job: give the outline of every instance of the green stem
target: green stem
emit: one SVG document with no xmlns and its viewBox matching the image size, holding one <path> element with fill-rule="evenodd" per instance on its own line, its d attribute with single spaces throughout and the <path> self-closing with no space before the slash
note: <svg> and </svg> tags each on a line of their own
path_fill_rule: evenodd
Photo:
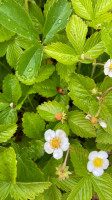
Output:
<svg viewBox="0 0 112 200">
<path fill-rule="evenodd" d="M 28 95 L 28 99 L 31 106 L 35 113 L 35 111 L 36 111 Z"/>
<path fill-rule="evenodd" d="M 95 72 L 96 67 L 96 63 L 93 63 L 93 66 L 91 74 L 91 78 L 92 78 Z"/>
<path fill-rule="evenodd" d="M 81 68 L 81 62 L 79 62 L 78 65 L 77 73 L 79 73 Z"/>
<path fill-rule="evenodd" d="M 27 14 L 29 12 L 28 7 L 28 0 L 25 0 L 25 7 Z"/>
</svg>

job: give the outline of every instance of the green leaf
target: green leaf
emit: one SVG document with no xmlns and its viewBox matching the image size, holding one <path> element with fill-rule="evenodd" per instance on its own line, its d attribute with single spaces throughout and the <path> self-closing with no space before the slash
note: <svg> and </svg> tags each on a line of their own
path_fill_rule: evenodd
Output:
<svg viewBox="0 0 112 200">
<path fill-rule="evenodd" d="M 12 40 L 9 45 L 8 45 L 6 58 L 9 65 L 13 68 L 13 67 L 16 68 L 18 60 L 23 51 L 22 50 L 17 44 L 15 41 L 16 40 Z"/>
<path fill-rule="evenodd" d="M 49 76 L 51 76 L 55 70 L 55 66 L 53 65 L 43 65 L 45 66 L 41 66 L 39 70 L 38 74 L 36 78 L 36 83 L 42 82 L 43 81 L 49 78 Z"/>
<path fill-rule="evenodd" d="M 23 199 L 21 200 L 33 199 L 39 194 L 41 193 L 51 185 L 49 182 L 39 182 L 41 183 L 36 182 L 32 183 L 34 182 L 28 183 L 18 183 L 20 182 L 16 183 L 15 186 L 13 183 L 10 187 L 10 191 L 11 197 L 12 197 L 16 200 L 18 200 Z"/>
<path fill-rule="evenodd" d="M 33 87 L 36 93 L 38 93 L 43 96 L 48 97 L 52 97 L 56 95 L 57 94 L 57 90 L 56 85 L 54 81 L 47 79 L 49 80 L 46 80 L 40 83 L 35 84 Z"/>
<path fill-rule="evenodd" d="M 108 144 L 112 144 L 112 134 L 107 133 L 106 131 L 101 128 L 97 130 L 97 135 L 96 142 L 99 143 Z"/>
<path fill-rule="evenodd" d="M 8 40 L 16 33 L 14 33 L 10 31 L 0 24 L 0 42 L 3 42 Z"/>
<path fill-rule="evenodd" d="M 44 194 L 45 200 L 61 200 L 62 197 L 61 192 L 57 187 L 53 184 L 48 190 L 44 192 Z"/>
<path fill-rule="evenodd" d="M 89 22 L 88 23 L 89 26 L 94 28 L 95 29 L 101 29 L 102 27 L 102 23 L 103 25 L 104 21 L 111 21 L 112 19 L 112 14 L 108 12 L 109 13 L 105 13 L 92 20 L 93 21 Z"/>
<path fill-rule="evenodd" d="M 112 50 L 111 46 L 112 38 L 112 22 L 104 22 L 103 27 L 102 25 L 101 37 L 102 35 L 102 40 L 106 49 L 106 51 L 110 56 L 111 58 L 112 56 Z"/>
<path fill-rule="evenodd" d="M 86 119 L 85 120 L 85 116 L 82 112 L 78 111 L 70 111 L 72 112 L 68 113 L 68 122 L 70 127 L 73 132 L 74 133 L 79 136 L 82 137 L 88 138 L 89 137 L 95 137 L 96 135 L 95 130 L 90 121 Z"/>
<path fill-rule="evenodd" d="M 97 149 L 101 150 L 102 151 L 111 152 L 112 148 L 112 145 L 111 144 L 107 144 L 97 143 L 96 145 Z"/>
<path fill-rule="evenodd" d="M 53 5 L 50 8 L 47 15 L 45 22 L 43 36 L 44 40 L 44 44 L 46 44 L 50 43 L 50 42 L 54 35 L 56 33 L 64 28 L 65 28 L 67 21 L 67 20 L 71 13 L 71 7 L 70 3 L 69 3 L 65 0 L 57 0 L 59 1 L 55 1 Z"/>
<path fill-rule="evenodd" d="M 69 46 L 65 44 L 58 42 L 56 43 L 52 43 L 52 44 L 45 47 L 45 52 L 53 58 L 57 60 L 57 61 L 66 65 L 71 65 L 77 62 L 78 60 L 78 56 L 76 54 L 75 50 Z"/>
<path fill-rule="evenodd" d="M 72 178 L 72 175 L 67 179 L 59 181 L 58 177 L 56 180 L 56 178 L 52 178 L 52 182 L 55 183 L 56 186 L 62 190 L 68 192 L 72 190 L 73 190 L 74 186 L 79 182 L 80 178 L 81 177 L 74 175 Z"/>
<path fill-rule="evenodd" d="M 17 173 L 18 171 L 17 176 L 17 180 L 20 182 L 42 182 L 44 181 L 43 174 L 39 168 L 37 167 L 36 163 L 35 163 L 31 160 L 26 157 L 27 156 L 26 154 L 22 155 L 21 154 L 17 154 L 18 158 L 17 156 L 17 169 L 18 169 Z"/>
<path fill-rule="evenodd" d="M 82 16 L 80 17 L 84 18 L 88 20 L 91 20 L 92 18 L 93 13 L 92 4 L 91 0 L 72 0 L 73 7 L 77 15 Z"/>
<path fill-rule="evenodd" d="M 21 35 L 32 40 L 37 40 L 38 38 L 38 32 L 34 27 L 30 18 L 23 8 L 13 0 L 8 1 L 4 0 L 0 5 L 0 25 L 1 23 L 4 27 Z"/>
<path fill-rule="evenodd" d="M 94 187 L 95 193 L 96 191 L 98 195 L 101 200 L 110 200 L 112 196 L 112 178 L 107 174 L 103 174 L 103 175 L 99 177 L 91 176 L 92 182 Z"/>
<path fill-rule="evenodd" d="M 87 26 L 82 19 L 81 19 L 75 15 L 71 15 L 73 16 L 71 17 L 69 22 L 68 23 L 66 28 L 67 36 L 69 40 L 73 46 L 76 52 L 76 53 L 80 55 L 82 52 L 83 48 L 86 38 L 87 30 Z"/>
<path fill-rule="evenodd" d="M 100 86 L 100 91 L 104 93 L 108 88 L 112 87 L 112 78 L 108 76 L 106 76 Z M 108 94 L 107 92 L 106 96 Z M 109 93 L 110 93 L 110 92 L 109 91 Z"/>
<path fill-rule="evenodd" d="M 13 101 L 14 105 L 16 105 L 22 94 L 20 85 L 18 80 L 16 76 L 11 74 L 8 74 L 5 78 L 3 82 L 3 93 L 5 98 L 7 102 L 12 103 Z"/>
<path fill-rule="evenodd" d="M 4 110 L 0 111 L 0 124 L 12 124 L 16 123 L 18 118 L 17 117 L 17 112 L 15 108 L 12 109 L 12 108 L 8 106 L 8 108 L 7 106 Z"/>
<path fill-rule="evenodd" d="M 23 130 L 26 136 L 30 138 L 41 139 L 43 136 L 44 131 L 45 127 L 45 123 L 43 119 L 41 119 L 39 115 L 36 113 L 31 113 L 27 112 L 25 113 L 24 113 L 22 121 L 23 121 L 23 128 L 24 128 Z"/>
<path fill-rule="evenodd" d="M 5 182 L 7 182 L 15 184 L 16 182 L 17 169 L 16 168 L 16 155 L 13 149 L 14 148 L 9 147 L 11 148 L 9 148 L 5 150 L 1 153 L 0 154 L 0 181 Z"/>
<path fill-rule="evenodd" d="M 5 142 L 12 137 L 15 132 L 16 132 L 17 126 L 16 124 L 4 124 L 6 125 L 2 124 L 0 126 L 0 143 Z"/>
<path fill-rule="evenodd" d="M 7 41 L 0 43 L 0 57 L 2 57 L 6 54 L 9 42 Z"/>
<path fill-rule="evenodd" d="M 43 31 L 44 19 L 43 14 L 41 8 L 39 8 L 39 6 L 33 3 L 31 3 L 28 5 L 29 11 L 29 13 L 31 18 L 33 22 L 37 28 L 37 30 L 41 33 Z"/>
<path fill-rule="evenodd" d="M 90 200 L 92 197 L 92 188 L 91 181 L 89 176 L 87 176 L 82 179 L 80 181 L 74 188 L 71 193 L 68 197 L 67 200 Z"/>
<path fill-rule="evenodd" d="M 44 14 L 45 18 L 46 18 L 51 6 L 53 6 L 53 5 L 56 0 L 47 0 L 45 4 L 44 5 Z"/>
<path fill-rule="evenodd" d="M 71 73 L 75 72 L 75 70 L 76 66 L 74 65 L 66 65 L 59 63 L 57 63 L 56 68 L 58 75 L 60 75 L 60 78 L 68 82 L 68 78 Z"/>
<path fill-rule="evenodd" d="M 85 57 L 91 57 L 93 59 L 97 58 L 98 56 L 104 52 L 104 46 L 102 41 L 101 40 L 101 34 L 100 32 L 96 32 L 92 35 L 91 36 L 88 40 L 87 38 L 87 40 L 83 50 Z"/>
<path fill-rule="evenodd" d="M 95 88 L 96 88 L 96 86 L 94 82 L 94 80 L 93 80 L 88 77 L 84 77 L 83 75 L 73 74 L 74 75 L 70 76 L 68 87 L 70 91 L 69 95 L 73 101 L 74 105 L 75 105 L 81 109 L 85 112 L 89 112 L 89 107 L 91 103 L 92 100 L 96 100 L 97 99 L 90 94 L 92 94 L 91 90 Z"/>
<path fill-rule="evenodd" d="M 24 83 L 28 85 L 33 85 L 31 84 L 35 83 L 38 73 L 39 68 L 41 64 L 41 61 L 43 53 L 43 47 L 38 45 L 36 46 L 34 46 L 24 52 L 21 56 L 18 62 L 17 71 L 17 75 L 21 82 L 22 81 Z"/>
<path fill-rule="evenodd" d="M 109 1 L 105 0 L 100 0 L 96 1 L 94 12 L 94 16 L 95 18 L 102 14 L 103 14 L 112 8 L 112 0 L 107 0 Z"/>
<path fill-rule="evenodd" d="M 88 154 L 89 154 L 87 150 L 83 148 L 79 142 L 76 141 L 78 140 L 74 140 L 72 143 L 74 144 L 71 146 L 70 156 L 71 160 L 72 163 L 76 174 L 80 176 L 84 176 L 88 174 L 87 167 L 88 158 Z"/>
<path fill-rule="evenodd" d="M 37 109 L 41 117 L 47 121 L 51 121 L 52 122 L 57 121 L 55 117 L 56 112 L 57 113 L 62 113 L 62 115 L 65 111 L 66 113 L 66 107 L 62 104 L 55 101 L 47 101 L 49 102 L 45 102 L 44 104 L 39 105 Z"/>
<path fill-rule="evenodd" d="M 54 132 L 55 131 L 58 129 L 63 129 L 61 130 L 65 131 L 66 135 L 68 136 L 70 131 L 69 130 L 68 124 L 65 122 L 66 123 L 59 122 L 59 124 L 58 122 L 54 128 Z"/>
<path fill-rule="evenodd" d="M 0 199 L 4 199 L 9 200 L 11 199 L 12 200 L 12 198 L 6 198 L 7 196 L 10 197 L 8 196 L 10 187 L 10 183 L 4 182 L 0 182 Z"/>
</svg>

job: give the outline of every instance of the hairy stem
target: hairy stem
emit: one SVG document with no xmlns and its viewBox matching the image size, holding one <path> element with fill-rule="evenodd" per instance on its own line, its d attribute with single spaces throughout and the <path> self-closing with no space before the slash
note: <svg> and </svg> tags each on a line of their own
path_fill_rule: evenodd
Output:
<svg viewBox="0 0 112 200">
<path fill-rule="evenodd" d="M 63 173 L 66 166 L 67 160 L 69 153 L 70 149 L 68 149 L 66 155 L 65 160 L 63 166 L 62 173 Z"/>
<path fill-rule="evenodd" d="M 28 0 L 25 0 L 25 5 L 26 11 L 28 14 Z"/>
</svg>

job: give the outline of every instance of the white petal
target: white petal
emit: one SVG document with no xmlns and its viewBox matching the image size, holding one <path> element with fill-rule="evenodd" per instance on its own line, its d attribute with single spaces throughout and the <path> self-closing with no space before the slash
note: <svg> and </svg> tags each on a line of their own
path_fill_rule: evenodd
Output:
<svg viewBox="0 0 112 200">
<path fill-rule="evenodd" d="M 45 132 L 44 136 L 45 134 L 45 140 L 48 141 L 49 141 L 55 137 L 55 132 L 53 130 L 49 129 Z"/>
<path fill-rule="evenodd" d="M 92 172 L 94 168 L 92 160 L 91 162 L 90 160 L 87 164 L 87 168 L 89 172 Z"/>
<path fill-rule="evenodd" d="M 104 159 L 103 165 L 103 169 L 107 169 L 109 165 L 109 160 L 108 159 Z"/>
<path fill-rule="evenodd" d="M 109 68 L 105 67 L 107 68 L 104 68 L 104 74 L 107 75 L 109 74 Z"/>
<path fill-rule="evenodd" d="M 107 128 L 107 126 L 106 122 L 102 121 L 99 122 L 99 123 L 101 127 L 106 128 Z"/>
<path fill-rule="evenodd" d="M 104 172 L 105 171 L 101 168 L 98 168 L 93 170 L 93 175 L 96 176 L 101 176 Z"/>
<path fill-rule="evenodd" d="M 108 76 L 111 77 L 112 77 L 112 71 L 109 71 Z"/>
<path fill-rule="evenodd" d="M 104 68 L 108 68 L 112 62 L 112 60 L 110 59 L 105 63 Z"/>
<path fill-rule="evenodd" d="M 108 158 L 108 154 L 104 151 L 99 151 L 98 153 L 98 157 L 104 159 Z"/>
<path fill-rule="evenodd" d="M 46 153 L 51 154 L 52 154 L 54 150 L 50 144 L 51 143 L 47 142 L 44 144 L 44 149 Z"/>
<path fill-rule="evenodd" d="M 63 151 L 59 148 L 57 149 L 55 149 L 53 153 L 53 157 L 58 160 L 58 159 L 62 158 L 63 154 Z"/>
<path fill-rule="evenodd" d="M 89 158 L 88 156 L 89 160 L 94 160 L 95 157 L 97 157 L 98 153 L 97 151 L 93 151 L 89 154 Z"/>
<path fill-rule="evenodd" d="M 61 142 L 61 146 L 60 147 L 63 151 L 67 151 L 69 147 L 70 143 L 69 144 L 68 138 L 64 138 Z"/>
<path fill-rule="evenodd" d="M 66 134 L 63 130 L 59 129 L 57 130 L 56 131 L 56 137 L 61 138 L 65 138 L 66 136 Z"/>
</svg>

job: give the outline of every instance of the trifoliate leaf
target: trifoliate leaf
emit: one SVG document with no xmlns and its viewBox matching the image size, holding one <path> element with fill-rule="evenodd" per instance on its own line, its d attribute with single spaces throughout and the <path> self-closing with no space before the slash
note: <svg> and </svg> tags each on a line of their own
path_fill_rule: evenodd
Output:
<svg viewBox="0 0 112 200">
<path fill-rule="evenodd" d="M 17 169 L 16 168 L 16 155 L 13 149 L 14 148 L 9 147 L 11 148 L 9 148 L 5 150 L 1 153 L 0 154 L 0 181 L 5 182 L 7 182 L 15 184 L 16 182 Z"/>
<path fill-rule="evenodd" d="M 28 112 L 24 113 L 23 117 L 22 121 L 23 119 L 23 129 L 24 127 L 23 131 L 27 137 L 28 136 L 30 138 L 40 139 L 42 138 L 44 134 L 45 124 L 44 120 L 40 118 L 40 116 L 36 113 L 31 113 Z"/>
<path fill-rule="evenodd" d="M 12 103 L 13 101 L 14 105 L 16 105 L 21 96 L 21 88 L 18 80 L 16 76 L 11 74 L 10 74 L 6 76 L 3 82 L 3 93 L 5 98 L 7 102 Z"/>
<path fill-rule="evenodd" d="M 70 111 L 72 112 L 68 113 L 68 119 L 69 125 L 71 129 L 73 132 L 74 133 L 79 136 L 82 137 L 88 138 L 89 137 L 95 137 L 96 135 L 95 130 L 90 121 L 86 119 L 85 120 L 85 116 L 82 112 L 78 111 Z"/>
<path fill-rule="evenodd" d="M 6 125 L 2 124 L 0 126 L 0 143 L 5 142 L 12 137 L 15 132 L 17 128 L 17 125 L 15 124 L 4 124 Z"/>
<path fill-rule="evenodd" d="M 8 1 L 4 0 L 0 5 L 0 24 L 1 24 L 6 28 L 19 34 L 23 36 L 32 40 L 37 40 L 38 38 L 38 31 L 35 29 L 29 16 L 22 7 L 13 0 Z"/>
<path fill-rule="evenodd" d="M 82 16 L 80 17 L 84 18 L 88 20 L 91 20 L 92 18 L 93 13 L 92 4 L 91 0 L 72 0 L 73 7 L 77 15 Z"/>
<path fill-rule="evenodd" d="M 47 121 L 51 121 L 52 122 L 57 121 L 55 117 L 55 114 L 60 113 L 62 113 L 62 116 L 65 111 L 66 113 L 66 107 L 62 104 L 55 101 L 48 101 L 50 102 L 46 102 L 43 104 L 39 105 L 37 109 L 41 117 Z"/>
<path fill-rule="evenodd" d="M 103 175 L 99 177 L 91 176 L 92 181 L 95 192 L 97 192 L 98 195 L 101 200 L 110 200 L 112 196 L 112 186 L 111 188 L 112 184 L 112 179 L 109 175 L 105 173 L 104 175 L 103 173 Z"/>
<path fill-rule="evenodd" d="M 71 13 L 71 7 L 70 3 L 69 3 L 65 0 L 57 0 L 59 1 L 55 1 L 53 5 L 51 6 L 49 10 L 45 21 L 44 30 L 43 34 L 44 44 L 46 44 L 50 43 L 50 42 L 54 35 L 56 33 L 64 28 L 65 28 L 67 21 L 67 20 Z"/>
<path fill-rule="evenodd" d="M 38 93 L 43 96 L 47 97 L 51 97 L 55 96 L 58 92 L 57 93 L 57 88 L 55 82 L 49 79 L 42 82 L 38 83 L 36 83 L 33 87 L 35 92 Z"/>
<path fill-rule="evenodd" d="M 58 42 L 56 43 L 52 43 L 52 44 L 45 47 L 45 52 L 53 58 L 57 60 L 57 61 L 66 65 L 71 65 L 77 62 L 78 62 L 78 56 L 76 54 L 75 50 L 69 46 L 65 44 Z"/>
<path fill-rule="evenodd" d="M 78 182 L 78 183 L 74 188 L 71 193 L 68 197 L 67 200 L 90 200 L 92 197 L 92 189 L 91 180 L 89 176 L 87 176 L 85 177 Z"/>
<path fill-rule="evenodd" d="M 24 52 L 21 56 L 18 62 L 17 69 L 17 73 L 16 73 L 21 82 L 25 83 L 27 85 L 33 85 L 31 84 L 35 83 L 38 73 L 39 68 L 41 64 L 41 61 L 43 53 L 43 48 L 44 47 L 36 45 L 38 46 L 34 46 L 29 49 L 25 51 Z"/>
<path fill-rule="evenodd" d="M 68 87 L 70 91 L 69 96 L 70 94 L 70 96 L 73 101 L 74 105 L 75 105 L 84 111 L 87 112 L 89 111 L 89 107 L 91 103 L 91 101 L 96 100 L 94 99 L 96 98 L 91 95 L 92 94 L 91 90 L 94 88 L 96 88 L 96 86 L 93 80 L 88 77 L 85 77 L 81 75 L 75 74 L 73 74 L 70 78 L 69 87 Z"/>
<path fill-rule="evenodd" d="M 82 19 L 81 19 L 75 15 L 71 15 L 73 16 L 71 17 L 69 22 L 68 23 L 66 28 L 67 36 L 69 40 L 73 46 L 77 54 L 79 55 L 83 52 L 82 51 L 86 38 L 87 30 L 87 26 Z"/>
</svg>

